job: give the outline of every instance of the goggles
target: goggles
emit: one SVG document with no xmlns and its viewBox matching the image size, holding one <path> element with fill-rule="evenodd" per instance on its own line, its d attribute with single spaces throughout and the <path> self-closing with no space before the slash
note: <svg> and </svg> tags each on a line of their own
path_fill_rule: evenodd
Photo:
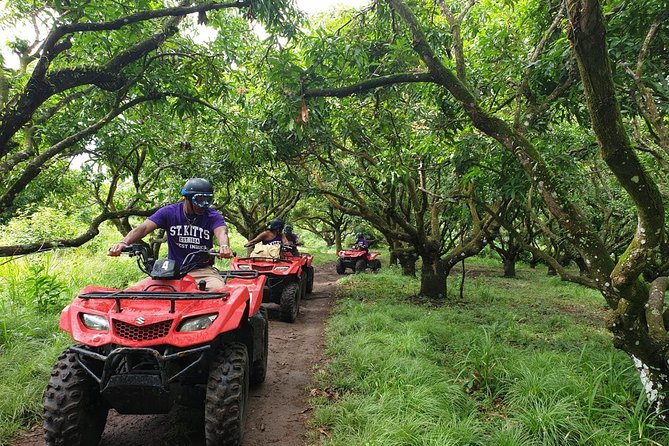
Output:
<svg viewBox="0 0 669 446">
<path fill-rule="evenodd" d="M 208 207 L 212 204 L 214 195 L 205 193 L 192 194 L 190 198 L 191 203 L 199 207 L 203 208 Z"/>
</svg>

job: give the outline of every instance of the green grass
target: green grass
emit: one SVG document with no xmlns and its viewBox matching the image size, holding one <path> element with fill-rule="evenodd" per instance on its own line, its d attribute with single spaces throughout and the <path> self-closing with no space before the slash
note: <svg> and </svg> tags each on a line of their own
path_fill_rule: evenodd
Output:
<svg viewBox="0 0 669 446">
<path fill-rule="evenodd" d="M 669 430 L 646 411 L 639 378 L 627 355 L 613 348 L 610 334 L 603 328 L 603 300 L 596 292 L 546 276 L 545 269 L 518 268 L 518 279 L 502 279 L 500 266 L 487 259 L 466 262 L 471 276 L 466 279 L 464 299 L 459 300 L 459 275 L 449 278 L 449 300 L 440 307 L 415 297 L 419 288 L 418 280 L 402 277 L 397 270 L 385 267 L 381 274 L 350 275 L 339 281 L 343 297 L 327 327 L 328 366 L 316 376 L 322 391 L 313 399 L 312 442 L 329 446 L 340 445 L 656 445 L 669 444 Z"/>
<path fill-rule="evenodd" d="M 106 256 L 107 248 L 118 236 L 108 229 L 103 237 L 76 249 L 41 253 L 14 259 L 0 259 L 0 396 L 0 446 L 7 445 L 18 431 L 40 422 L 42 411 L 42 396 L 52 368 L 58 356 L 72 341 L 68 335 L 58 330 L 59 312 L 82 287 L 89 284 L 122 287 L 137 280 L 141 275 L 133 260 L 126 257 L 112 258 Z"/>
<path fill-rule="evenodd" d="M 477 274 L 466 279 L 464 299 L 459 299 L 459 275 L 449 278 L 449 300 L 441 307 L 415 297 L 419 288 L 418 280 L 402 277 L 399 271 L 385 266 L 380 274 L 348 275 L 339 282 L 343 296 L 327 329 L 330 363 L 317 376 L 322 390 L 314 400 L 313 441 L 323 431 L 323 445 L 669 445 L 669 433 L 646 410 L 638 377 L 626 355 L 612 348 L 610 334 L 603 328 L 603 300 L 597 293 L 526 268 L 518 268 L 518 279 L 500 279 L 499 264 L 489 259 L 467 261 L 468 270 Z M 70 343 L 69 337 L 57 330 L 58 312 L 84 284 L 122 287 L 142 277 L 132 258 L 108 258 L 104 252 L 117 235 L 111 231 L 82 248 L 28 256 L 0 266 L 0 396 L 0 445 L 7 445 L 15 433 L 40 421 L 42 395 L 51 368 L 59 353 Z M 334 260 L 334 249 L 309 245 L 302 250 L 314 254 L 316 264 Z M 233 234 L 230 244 L 238 251 L 245 240 Z M 56 287 L 57 293 L 45 292 Z"/>
</svg>

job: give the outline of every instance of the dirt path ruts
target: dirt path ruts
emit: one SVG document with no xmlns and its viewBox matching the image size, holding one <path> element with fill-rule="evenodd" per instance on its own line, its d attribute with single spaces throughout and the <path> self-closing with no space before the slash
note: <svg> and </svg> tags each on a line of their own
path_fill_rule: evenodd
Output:
<svg viewBox="0 0 669 446">
<path fill-rule="evenodd" d="M 313 294 L 310 299 L 302 302 L 299 316 L 294 324 L 280 322 L 270 307 L 269 350 L 267 380 L 261 385 L 251 389 L 248 415 L 243 446 L 262 446 L 266 445 L 295 446 L 305 446 L 305 424 L 310 412 L 308 401 L 311 376 L 315 365 L 323 360 L 323 328 L 335 297 L 335 283 L 338 278 L 333 265 L 324 265 L 316 268 Z M 202 412 L 196 410 L 179 407 L 164 415 L 141 416 L 137 415 L 120 415 L 111 410 L 100 446 L 161 446 L 169 444 L 175 446 L 205 446 Z M 38 426 L 22 435 L 11 446 L 40 446 L 44 444 L 42 426 Z"/>
</svg>

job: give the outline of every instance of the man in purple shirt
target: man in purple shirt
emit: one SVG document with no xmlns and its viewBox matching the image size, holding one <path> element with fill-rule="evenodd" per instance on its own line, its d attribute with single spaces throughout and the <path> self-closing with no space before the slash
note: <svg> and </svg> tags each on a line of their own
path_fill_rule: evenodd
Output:
<svg viewBox="0 0 669 446">
<path fill-rule="evenodd" d="M 364 233 L 360 232 L 359 232 L 357 233 L 356 234 L 356 240 L 354 246 L 361 250 L 368 251 L 369 245 L 369 241 L 365 238 Z"/>
<path fill-rule="evenodd" d="M 219 246 L 218 258 L 229 258 L 233 256 L 229 247 L 228 232 L 224 219 L 220 212 L 209 207 L 213 200 L 213 188 L 207 180 L 200 178 L 194 178 L 187 181 L 181 191 L 184 201 L 162 207 L 138 226 L 132 230 L 119 242 L 111 247 L 109 251 L 109 256 L 118 256 L 123 248 L 139 241 L 145 236 L 158 228 L 163 228 L 166 232 L 168 246 L 168 258 L 175 261 L 177 265 L 181 266 L 187 254 L 195 251 L 212 249 L 213 245 L 213 237 L 217 239 Z M 216 270 L 210 266 L 194 269 L 188 273 L 197 280 L 206 280 L 208 289 L 215 289 L 224 287 L 224 282 Z"/>
</svg>

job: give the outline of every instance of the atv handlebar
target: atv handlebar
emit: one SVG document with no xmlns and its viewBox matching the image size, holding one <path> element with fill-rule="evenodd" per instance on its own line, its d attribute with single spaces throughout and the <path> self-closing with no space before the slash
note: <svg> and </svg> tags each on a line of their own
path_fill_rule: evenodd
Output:
<svg viewBox="0 0 669 446">
<path fill-rule="evenodd" d="M 219 253 L 215 248 L 208 250 L 202 250 L 194 251 L 186 255 L 181 266 L 179 264 L 179 274 L 184 275 L 195 269 L 212 265 L 211 257 L 217 257 Z M 121 253 L 126 253 L 131 257 L 137 257 L 137 264 L 141 271 L 150 276 L 156 261 L 149 247 L 143 244 L 132 244 L 121 249 Z M 236 256 L 236 252 L 232 251 L 233 256 Z"/>
<path fill-rule="evenodd" d="M 126 246 L 121 249 L 121 253 L 127 253 L 131 257 L 137 257 L 137 263 L 140 270 L 149 276 L 155 262 L 155 259 L 152 257 L 151 252 L 148 246 L 141 244 L 131 244 L 133 245 Z"/>
</svg>

